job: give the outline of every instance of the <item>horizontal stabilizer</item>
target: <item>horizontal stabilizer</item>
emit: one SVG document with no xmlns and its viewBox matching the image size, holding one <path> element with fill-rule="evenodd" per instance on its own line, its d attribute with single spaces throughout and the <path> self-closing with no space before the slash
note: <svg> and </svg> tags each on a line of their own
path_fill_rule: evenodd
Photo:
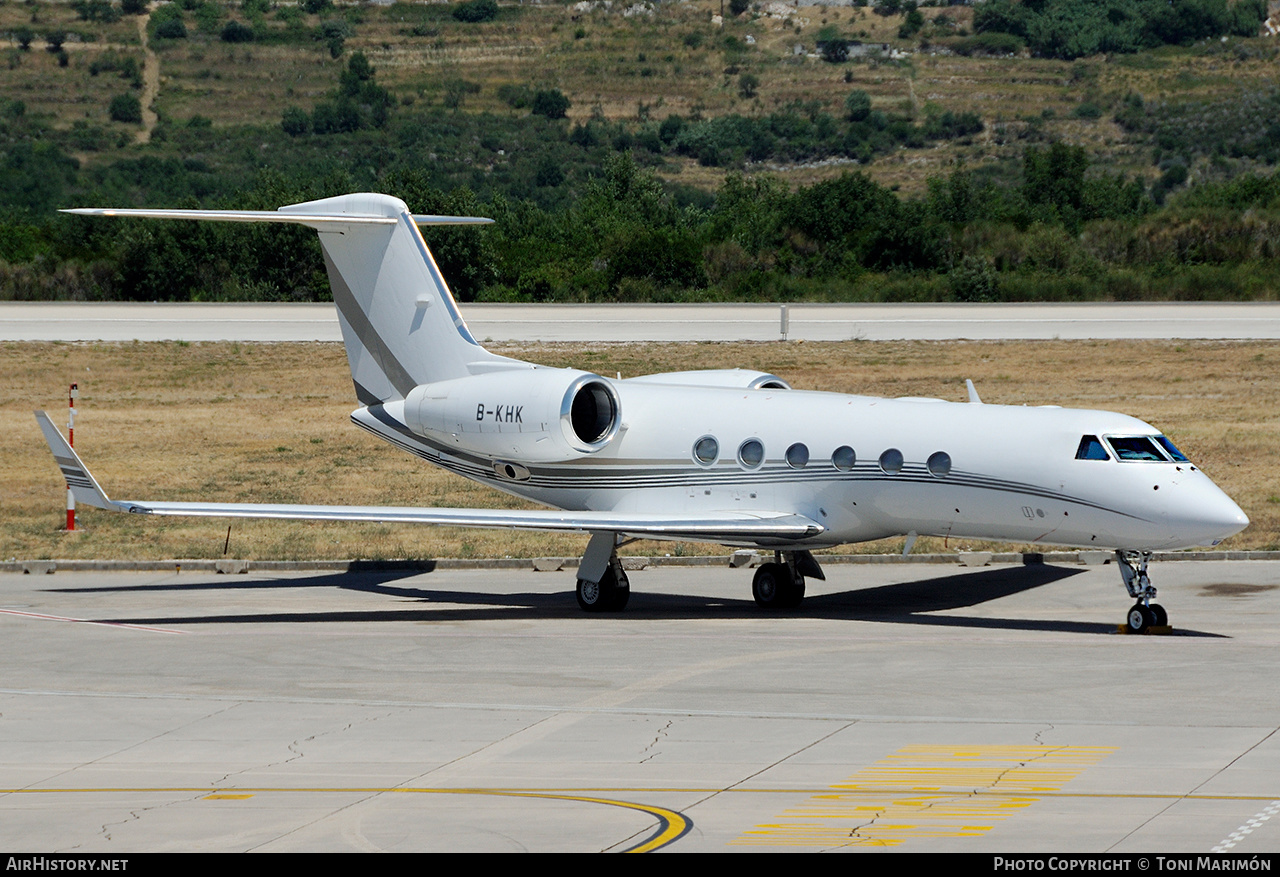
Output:
<svg viewBox="0 0 1280 877">
<path fill-rule="evenodd" d="M 73 208 L 60 211 L 66 213 L 89 216 L 160 219 L 177 219 L 230 222 L 299 224 L 318 229 L 340 225 L 381 225 L 394 226 L 398 221 L 395 216 L 346 213 L 325 214 L 279 211 L 237 210 L 127 209 L 103 208 Z M 413 215 L 414 222 L 419 225 L 481 225 L 494 223 L 490 218 L 438 215 Z"/>
</svg>

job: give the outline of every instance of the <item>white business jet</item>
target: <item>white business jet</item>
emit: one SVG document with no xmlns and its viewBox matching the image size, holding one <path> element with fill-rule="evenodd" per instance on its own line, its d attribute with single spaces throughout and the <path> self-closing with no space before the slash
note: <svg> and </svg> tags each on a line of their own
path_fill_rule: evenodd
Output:
<svg viewBox="0 0 1280 877">
<path fill-rule="evenodd" d="M 983 405 L 971 383 L 966 404 L 916 398 L 892 399 L 795 390 L 775 375 L 738 369 L 679 372 L 616 380 L 576 369 L 549 368 L 489 353 L 471 335 L 417 226 L 487 222 L 482 218 L 412 215 L 400 199 L 378 194 L 353 194 L 262 211 L 74 209 L 85 215 L 302 224 L 318 231 L 359 405 L 350 417 L 357 426 L 436 466 L 552 508 L 532 511 L 110 500 L 43 411 L 36 417 L 78 503 L 135 514 L 385 522 L 584 532 L 591 536 L 577 574 L 577 601 L 585 611 L 621 611 L 629 597 L 629 583 L 616 554 L 620 541 L 630 538 L 706 541 L 774 552 L 753 576 L 753 597 L 765 609 L 797 607 L 803 597 L 805 576 L 825 578 L 811 550 L 906 534 L 908 552 L 917 534 L 1114 550 L 1133 605 L 1126 622 L 1134 632 L 1168 623 L 1146 572 L 1152 551 L 1216 544 L 1248 526 L 1243 511 L 1154 427 L 1129 416 L 1101 411 Z"/>
</svg>

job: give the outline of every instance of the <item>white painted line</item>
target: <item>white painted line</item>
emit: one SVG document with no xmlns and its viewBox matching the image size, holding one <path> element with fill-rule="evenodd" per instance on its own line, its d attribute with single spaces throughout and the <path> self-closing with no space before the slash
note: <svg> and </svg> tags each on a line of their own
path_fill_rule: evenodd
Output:
<svg viewBox="0 0 1280 877">
<path fill-rule="evenodd" d="M 170 634 L 185 635 L 190 632 L 187 631 L 123 623 L 96 621 L 84 619 L 5 609 L 0 609 L 1 614 L 45 620 L 76 623 Z"/>
<path fill-rule="evenodd" d="M 1228 852 L 1238 843 L 1273 816 L 1280 812 L 1280 800 L 1272 802 L 1269 806 L 1249 819 L 1210 851 L 1217 853 Z"/>
</svg>

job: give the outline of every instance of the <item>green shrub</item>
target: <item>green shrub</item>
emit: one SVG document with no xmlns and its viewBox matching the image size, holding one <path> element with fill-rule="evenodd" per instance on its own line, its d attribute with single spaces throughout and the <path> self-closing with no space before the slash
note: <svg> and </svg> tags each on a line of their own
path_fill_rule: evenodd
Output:
<svg viewBox="0 0 1280 877">
<path fill-rule="evenodd" d="M 220 33 L 220 39 L 225 42 L 230 43 L 244 43 L 253 41 L 254 37 L 253 29 L 249 26 L 238 21 L 233 20 L 228 22 L 222 29 Z"/>
<path fill-rule="evenodd" d="M 290 106 L 283 111 L 281 125 L 283 131 L 290 136 L 295 137 L 307 134 L 311 129 L 311 119 L 308 113 L 298 107 Z"/>
<path fill-rule="evenodd" d="M 496 18 L 499 11 L 496 0 L 469 0 L 456 6 L 451 14 L 458 21 L 469 23 L 476 23 L 490 21 Z"/>
<path fill-rule="evenodd" d="M 109 116 L 114 121 L 129 124 L 140 124 L 142 120 L 142 108 L 139 98 L 130 92 L 116 96 L 112 99 L 109 106 Z"/>
<path fill-rule="evenodd" d="M 846 95 L 845 102 L 846 115 L 849 121 L 856 122 L 863 122 L 870 114 L 872 105 L 870 96 L 867 92 L 860 90 L 855 90 Z"/>
<path fill-rule="evenodd" d="M 531 108 L 532 113 L 543 116 L 549 119 L 558 119 L 565 118 L 571 105 L 570 101 L 559 89 L 539 90 L 534 96 Z"/>
<path fill-rule="evenodd" d="M 967 255 L 948 274 L 948 280 L 953 298 L 961 302 L 988 302 L 997 300 L 998 280 L 997 274 L 986 259 L 973 255 Z"/>
<path fill-rule="evenodd" d="M 155 37 L 163 39 L 184 39 L 188 37 L 188 33 L 184 23 L 180 18 L 172 18 L 161 22 L 155 27 Z"/>
</svg>

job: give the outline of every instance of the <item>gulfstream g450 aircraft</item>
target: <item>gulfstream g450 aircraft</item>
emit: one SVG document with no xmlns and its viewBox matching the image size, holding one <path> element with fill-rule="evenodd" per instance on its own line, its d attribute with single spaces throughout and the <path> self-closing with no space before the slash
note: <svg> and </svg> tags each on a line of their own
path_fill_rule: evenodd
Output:
<svg viewBox="0 0 1280 877">
<path fill-rule="evenodd" d="M 355 194 L 261 211 L 75 210 L 90 215 L 302 224 L 318 231 L 360 407 L 350 416 L 357 426 L 434 465 L 552 508 L 531 511 L 110 500 L 45 414 L 36 416 L 78 503 L 138 514 L 398 522 L 587 532 L 591 536 L 577 575 L 577 599 L 584 610 L 621 610 L 630 591 L 615 548 L 628 537 L 705 541 L 767 549 L 775 556 L 754 573 L 753 597 L 764 608 L 796 607 L 804 595 L 804 576 L 824 577 L 810 550 L 891 536 L 924 534 L 1114 550 L 1133 605 L 1127 623 L 1135 631 L 1167 623 L 1146 573 L 1152 551 L 1216 544 L 1248 525 L 1242 510 L 1155 428 L 1129 416 L 1099 411 L 984 405 L 970 384 L 968 403 L 880 398 L 795 390 L 774 375 L 742 370 L 690 371 L 617 380 L 574 369 L 549 368 L 489 353 L 472 337 L 417 226 L 487 222 L 481 218 L 413 216 L 402 201 L 385 195 Z"/>
</svg>

